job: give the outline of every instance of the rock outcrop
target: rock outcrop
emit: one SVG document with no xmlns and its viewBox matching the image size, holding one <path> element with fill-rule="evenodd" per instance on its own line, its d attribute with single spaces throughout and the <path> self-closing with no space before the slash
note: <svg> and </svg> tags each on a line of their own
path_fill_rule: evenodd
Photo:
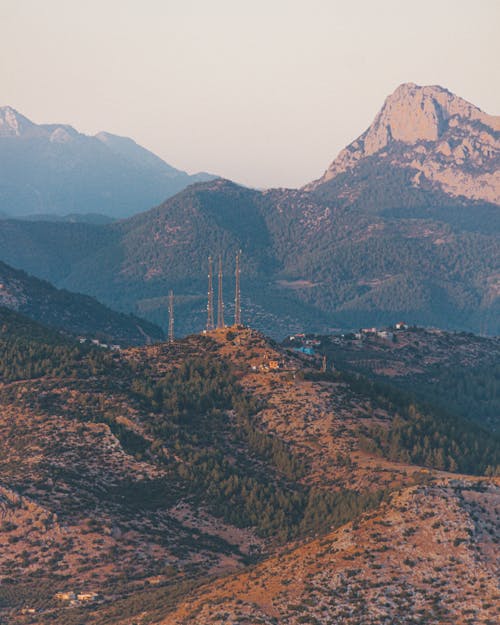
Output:
<svg viewBox="0 0 500 625">
<path fill-rule="evenodd" d="M 488 115 L 473 105 L 439 86 L 418 86 L 412 83 L 407 83 L 400 86 L 389 96 L 372 124 L 358 139 L 342 150 L 320 179 L 306 186 L 306 190 L 312 190 L 356 166 L 363 159 L 373 156 L 398 167 L 409 167 L 417 171 L 413 184 L 418 186 L 422 175 L 428 180 L 441 186 L 446 193 L 500 204 L 500 117 Z"/>
</svg>

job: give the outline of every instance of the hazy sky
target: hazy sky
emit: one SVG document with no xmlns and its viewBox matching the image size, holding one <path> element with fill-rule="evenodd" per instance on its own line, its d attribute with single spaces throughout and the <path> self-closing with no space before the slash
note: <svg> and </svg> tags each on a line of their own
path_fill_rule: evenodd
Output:
<svg viewBox="0 0 500 625">
<path fill-rule="evenodd" d="M 500 0 L 90 0 L 0 0 L 0 56 L 1 104 L 9 104 L 37 123 L 65 122 L 90 135 L 102 130 L 129 136 L 176 167 L 192 172 L 206 170 L 251 186 L 299 186 L 321 175 L 338 151 L 360 134 L 371 122 L 387 95 L 403 82 L 442 85 L 492 114 L 500 114 Z"/>
</svg>

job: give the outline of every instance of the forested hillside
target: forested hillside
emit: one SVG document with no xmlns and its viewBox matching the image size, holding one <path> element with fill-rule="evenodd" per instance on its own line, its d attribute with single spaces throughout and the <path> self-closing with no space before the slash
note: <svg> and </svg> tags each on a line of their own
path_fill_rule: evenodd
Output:
<svg viewBox="0 0 500 625">
<path fill-rule="evenodd" d="M 12 268 L 0 261 L 0 305 L 22 313 L 49 326 L 73 335 L 124 345 L 141 344 L 161 339 L 163 334 L 160 328 L 149 322 L 132 315 L 127 315 L 110 309 L 91 297 L 57 289 L 49 283 Z"/>
<path fill-rule="evenodd" d="M 97 347 L 77 343 L 74 338 L 70 338 L 33 321 L 26 317 L 0 306 L 0 381 L 7 382 L 11 381 L 49 377 L 54 378 L 75 375 L 82 371 L 89 375 L 98 371 L 103 371 L 106 363 L 110 361 L 110 357 Z"/>
<path fill-rule="evenodd" d="M 0 222 L 0 247 L 2 260 L 50 280 L 59 286 L 93 295 L 106 304 L 144 316 L 166 327 L 168 289 L 173 288 L 177 297 L 177 329 L 179 333 L 201 329 L 205 323 L 207 256 L 223 254 L 225 294 L 229 312 L 233 295 L 234 255 L 241 248 L 244 316 L 255 325 L 280 337 L 299 329 L 323 331 L 333 327 L 354 328 L 366 325 L 393 323 L 400 316 L 414 323 L 475 331 L 487 324 L 489 333 L 498 332 L 498 300 L 495 296 L 497 260 L 500 256 L 496 207 L 464 200 L 453 200 L 431 190 L 410 190 L 398 179 L 392 188 L 385 176 L 369 180 L 358 199 L 349 199 L 349 192 L 338 187 L 332 195 L 281 190 L 260 193 L 222 180 L 191 187 L 159 207 L 131 219 L 108 225 Z M 358 198 L 356 184 L 351 191 Z"/>
<path fill-rule="evenodd" d="M 347 372 L 361 375 L 401 390 L 415 401 L 436 406 L 443 412 L 466 419 L 494 432 L 500 432 L 500 341 L 496 338 L 488 338 L 467 333 L 450 333 L 435 329 L 430 330 L 414 327 L 399 331 L 389 330 L 388 338 L 371 333 L 362 333 L 358 340 L 353 334 L 346 337 L 332 336 L 321 337 L 321 351 L 335 367 Z"/>
</svg>

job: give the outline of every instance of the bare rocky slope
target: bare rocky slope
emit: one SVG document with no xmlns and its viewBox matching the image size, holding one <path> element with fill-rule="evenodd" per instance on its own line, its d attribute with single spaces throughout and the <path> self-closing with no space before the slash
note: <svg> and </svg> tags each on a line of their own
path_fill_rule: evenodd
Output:
<svg viewBox="0 0 500 625">
<path fill-rule="evenodd" d="M 412 83 L 400 85 L 387 99 L 371 126 L 357 139 L 343 150 L 331 164 L 321 178 L 305 187 L 312 191 L 340 174 L 355 168 L 360 161 L 374 155 L 379 159 L 396 167 L 407 168 L 414 171 L 412 182 L 418 188 L 422 178 L 437 184 L 448 194 L 500 204 L 500 117 L 489 115 L 461 98 L 438 86 L 421 87 Z"/>
<path fill-rule="evenodd" d="M 404 624 L 478 624 L 493 625 L 498 617 L 498 531 L 497 516 L 500 503 L 500 485 L 456 479 L 436 482 L 432 485 L 413 487 L 401 492 L 378 510 L 364 515 L 357 521 L 306 545 L 281 553 L 246 573 L 212 584 L 193 595 L 170 615 L 161 621 L 162 625 L 214 624 L 231 623 L 272 625 L 325 624 L 342 623 L 349 625 L 397 623 Z"/>
</svg>

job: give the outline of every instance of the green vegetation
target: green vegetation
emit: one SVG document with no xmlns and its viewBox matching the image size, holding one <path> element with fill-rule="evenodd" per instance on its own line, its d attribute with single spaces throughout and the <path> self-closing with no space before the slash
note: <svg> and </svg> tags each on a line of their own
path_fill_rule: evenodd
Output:
<svg viewBox="0 0 500 625">
<path fill-rule="evenodd" d="M 420 401 L 433 404 L 451 413 L 491 428 L 497 430 L 500 424 L 500 362 L 472 368 L 451 366 L 447 367 L 441 366 L 432 367 L 425 375 L 419 377 L 411 386 L 411 390 Z M 401 381 L 401 387 L 407 389 L 408 385 Z"/>
<path fill-rule="evenodd" d="M 337 378 L 348 382 L 352 389 L 370 398 L 374 404 L 384 408 L 396 416 L 387 427 L 379 425 L 368 427 L 360 440 L 361 447 L 367 451 L 398 461 L 421 465 L 443 470 L 479 475 L 500 475 L 500 438 L 478 425 L 430 404 L 416 404 L 413 396 L 404 391 L 382 383 L 374 383 L 361 376 L 344 373 L 338 373 Z"/>
<path fill-rule="evenodd" d="M 174 290 L 185 315 L 177 315 L 177 332 L 193 331 L 192 316 L 200 311 L 200 301 L 205 299 L 207 255 L 222 252 L 226 277 L 237 249 L 243 249 L 243 292 L 275 319 L 297 318 L 305 327 L 331 325 L 332 313 L 336 324 L 345 327 L 387 323 L 400 316 L 419 324 L 476 329 L 487 319 L 490 333 L 499 331 L 497 309 L 488 300 L 484 276 L 493 275 L 500 250 L 498 239 L 498 210 L 488 205 L 451 198 L 433 189 L 414 188 L 412 171 L 390 167 L 382 172 L 367 159 L 350 177 L 339 176 L 313 194 L 278 189 L 263 194 L 225 181 L 190 187 L 161 206 L 124 221 L 100 227 L 80 224 L 61 224 L 27 223 L 9 224 L 9 233 L 0 232 L 0 246 L 5 260 L 74 290 L 88 293 L 121 310 L 140 312 L 163 324 L 166 317 L 165 294 L 169 284 Z M 28 241 L 33 254 L 27 259 L 17 240 Z M 278 335 L 280 326 L 266 317 L 264 330 L 272 327 Z M 307 288 L 285 288 L 286 281 L 308 284 Z M 180 228 L 189 235 L 185 240 L 173 235 Z"/>
<path fill-rule="evenodd" d="M 282 541 L 302 535 L 322 531 L 350 520 L 362 511 L 379 503 L 384 493 L 362 493 L 351 491 L 333 493 L 301 485 L 299 480 L 308 471 L 305 463 L 291 454 L 283 441 L 259 430 L 254 422 L 253 416 L 261 407 L 241 389 L 227 363 L 210 356 L 203 358 L 190 358 L 155 382 L 151 377 L 135 378 L 132 384 L 133 391 L 151 412 L 147 425 L 155 439 L 153 447 L 160 448 L 166 444 L 173 449 L 179 460 L 175 467 L 176 474 L 183 482 L 186 495 L 194 495 L 206 504 L 214 514 L 239 527 L 254 527 L 261 536 L 275 537 Z"/>
<path fill-rule="evenodd" d="M 143 345 L 147 335 L 154 339 L 164 338 L 160 328 L 149 322 L 134 316 L 118 312 L 105 306 L 92 297 L 56 288 L 49 283 L 29 275 L 0 262 L 0 283 L 4 283 L 4 288 L 21 294 L 19 298 L 20 312 L 36 321 L 53 328 L 75 335 L 91 336 L 105 342 Z"/>
<path fill-rule="evenodd" d="M 86 347 L 19 314 L 0 306 L 0 380 L 7 381 L 37 378 L 42 376 L 61 377 L 72 377 L 94 375 L 98 372 L 102 372 L 110 359 L 109 355 L 96 348 Z"/>
<path fill-rule="evenodd" d="M 320 352 L 341 371 L 358 373 L 365 377 L 402 390 L 416 402 L 433 406 L 439 410 L 476 423 L 493 432 L 500 432 L 500 344 L 498 339 L 481 337 L 468 333 L 438 333 L 415 327 L 399 337 L 395 333 L 393 343 L 377 338 L 369 338 L 360 343 L 351 335 L 340 341 L 327 336 L 320 337 L 321 343 Z M 288 340 L 286 347 L 294 345 Z"/>
<path fill-rule="evenodd" d="M 500 475 L 500 440 L 476 426 L 442 416 L 438 417 L 420 412 L 411 405 L 406 417 L 396 417 L 388 429 L 378 426 L 369 429 L 366 436 L 361 438 L 361 445 L 365 450 L 379 454 L 392 460 L 421 465 L 448 471 L 480 475 Z"/>
</svg>

